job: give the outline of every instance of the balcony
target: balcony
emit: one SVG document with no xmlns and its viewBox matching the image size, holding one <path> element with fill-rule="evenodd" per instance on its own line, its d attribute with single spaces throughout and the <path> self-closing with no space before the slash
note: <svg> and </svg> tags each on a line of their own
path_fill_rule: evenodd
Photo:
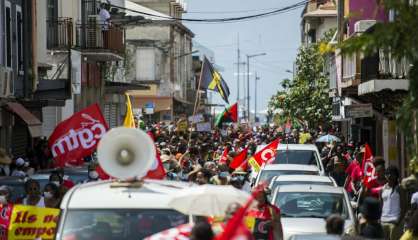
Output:
<svg viewBox="0 0 418 240">
<path fill-rule="evenodd" d="M 124 53 L 124 29 L 118 26 L 114 25 L 101 24 L 94 21 L 90 21 L 83 24 L 76 24 L 76 48 L 80 49 L 84 53 L 82 54 L 94 61 L 115 61 L 123 59 L 120 55 Z"/>
<path fill-rule="evenodd" d="M 388 54 L 381 51 L 379 53 L 373 56 L 363 58 L 361 66 L 362 66 L 361 73 L 361 83 L 358 88 L 358 95 L 364 95 L 370 93 L 374 93 L 379 92 L 385 90 L 397 91 L 399 90 L 403 91 L 407 91 L 409 87 L 409 80 L 406 79 L 410 66 L 406 59 L 399 60 L 395 59 Z"/>
<path fill-rule="evenodd" d="M 47 50 L 69 50 L 73 45 L 73 22 L 71 18 L 59 18 L 57 19 L 51 19 L 47 20 Z"/>
</svg>

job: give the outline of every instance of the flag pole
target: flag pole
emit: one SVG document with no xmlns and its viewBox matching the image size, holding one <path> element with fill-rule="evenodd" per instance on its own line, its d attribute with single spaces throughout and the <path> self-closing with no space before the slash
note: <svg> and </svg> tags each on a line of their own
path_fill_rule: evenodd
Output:
<svg viewBox="0 0 418 240">
<path fill-rule="evenodd" d="M 192 120 L 194 120 L 194 116 L 196 115 L 197 110 L 200 105 L 200 96 L 201 82 L 203 73 L 204 65 L 205 61 L 202 61 L 201 71 L 200 74 L 198 84 L 197 95 L 196 93 L 194 108 L 192 118 Z M 188 142 L 188 146 L 190 146 L 190 144 L 192 133 L 192 128 L 190 128 Z M 192 122 L 193 125 L 193 121 Z"/>
</svg>

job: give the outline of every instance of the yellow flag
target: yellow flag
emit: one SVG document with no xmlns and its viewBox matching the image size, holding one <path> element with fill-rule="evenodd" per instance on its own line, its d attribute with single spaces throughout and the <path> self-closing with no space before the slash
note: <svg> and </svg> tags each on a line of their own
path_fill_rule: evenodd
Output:
<svg viewBox="0 0 418 240">
<path fill-rule="evenodd" d="M 127 94 L 125 94 L 126 98 L 126 112 L 123 125 L 125 127 L 131 128 L 135 128 L 135 122 L 132 107 L 129 95 Z"/>
</svg>

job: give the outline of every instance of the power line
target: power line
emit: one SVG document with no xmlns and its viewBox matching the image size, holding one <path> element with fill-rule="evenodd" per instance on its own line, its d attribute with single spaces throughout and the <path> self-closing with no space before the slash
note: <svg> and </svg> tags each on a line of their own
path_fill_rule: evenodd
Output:
<svg viewBox="0 0 418 240">
<path fill-rule="evenodd" d="M 226 11 L 188 11 L 187 14 L 227 14 L 244 13 L 258 12 L 267 11 L 276 10 L 279 8 L 266 8 L 262 9 L 258 9 L 246 10 Z"/>
<path fill-rule="evenodd" d="M 119 9 L 137 13 L 144 15 L 163 19 L 168 20 L 175 20 L 188 22 L 207 23 L 222 23 L 242 21 L 250 20 L 265 17 L 274 15 L 294 10 L 305 6 L 310 0 L 306 0 L 281 8 L 275 10 L 257 14 L 245 16 L 238 17 L 222 18 L 205 18 L 201 19 L 187 18 L 180 18 L 168 16 L 163 16 L 155 14 L 147 13 L 115 5 L 111 4 L 109 5 Z"/>
</svg>

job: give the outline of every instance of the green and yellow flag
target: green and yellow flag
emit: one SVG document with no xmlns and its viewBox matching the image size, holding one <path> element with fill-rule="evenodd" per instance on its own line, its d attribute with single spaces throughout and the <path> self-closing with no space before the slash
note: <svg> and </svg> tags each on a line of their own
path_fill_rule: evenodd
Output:
<svg viewBox="0 0 418 240">
<path fill-rule="evenodd" d="M 202 68 L 202 73 L 200 77 L 201 85 L 201 89 L 207 89 L 215 91 L 219 93 L 225 102 L 229 103 L 228 98 L 230 94 L 229 88 L 228 86 L 220 74 L 213 66 L 205 56 L 204 58 Z"/>
<path fill-rule="evenodd" d="M 134 116 L 130 99 L 130 96 L 127 94 L 125 94 L 126 98 L 126 112 L 123 124 L 124 127 L 133 128 L 137 127 L 135 125 L 135 123 Z"/>
</svg>

